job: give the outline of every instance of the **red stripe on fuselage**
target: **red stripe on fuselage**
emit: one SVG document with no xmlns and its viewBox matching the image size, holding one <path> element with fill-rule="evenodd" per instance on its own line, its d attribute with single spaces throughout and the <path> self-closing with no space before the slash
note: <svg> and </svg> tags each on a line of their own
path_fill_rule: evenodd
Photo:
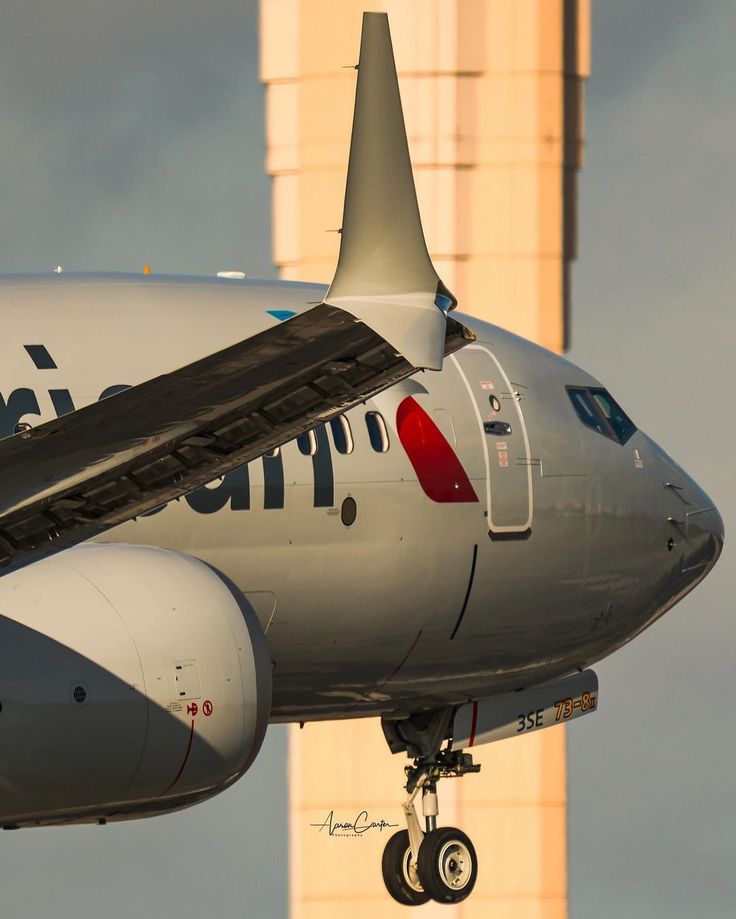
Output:
<svg viewBox="0 0 736 919">
<path fill-rule="evenodd" d="M 477 702 L 472 702 L 472 720 L 470 736 L 469 740 L 468 747 L 473 747 L 475 740 L 477 724 L 478 704 Z"/>
<path fill-rule="evenodd" d="M 409 396 L 402 401 L 397 410 L 397 429 L 400 441 L 416 473 L 422 488 L 431 500 L 442 503 L 478 502 L 478 498 L 464 469 L 453 449 L 435 423 L 413 397 Z"/>
</svg>

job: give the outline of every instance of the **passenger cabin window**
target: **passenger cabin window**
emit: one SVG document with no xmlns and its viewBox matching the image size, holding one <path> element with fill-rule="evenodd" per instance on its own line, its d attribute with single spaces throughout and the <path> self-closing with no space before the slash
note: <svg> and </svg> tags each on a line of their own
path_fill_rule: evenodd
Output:
<svg viewBox="0 0 736 919">
<path fill-rule="evenodd" d="M 297 444 L 301 453 L 306 456 L 314 456 L 317 452 L 317 440 L 315 431 L 312 429 L 302 434 L 297 437 Z"/>
<path fill-rule="evenodd" d="M 369 435 L 371 445 L 374 451 L 381 453 L 387 452 L 389 448 L 389 442 L 388 433 L 385 422 L 381 414 L 377 412 L 368 412 L 366 415 L 366 423 Z"/>
<path fill-rule="evenodd" d="M 349 454 L 353 452 L 354 446 L 350 424 L 347 418 L 343 415 L 340 415 L 330 421 L 330 425 L 333 439 L 337 452 L 341 454 Z"/>
<path fill-rule="evenodd" d="M 278 446 L 267 452 L 264 455 L 268 458 L 276 458 L 280 453 L 280 447 Z"/>
<path fill-rule="evenodd" d="M 613 440 L 620 444 L 625 444 L 638 429 L 606 390 L 601 388 L 567 387 L 568 395 L 579 418 L 584 425 Z"/>
</svg>

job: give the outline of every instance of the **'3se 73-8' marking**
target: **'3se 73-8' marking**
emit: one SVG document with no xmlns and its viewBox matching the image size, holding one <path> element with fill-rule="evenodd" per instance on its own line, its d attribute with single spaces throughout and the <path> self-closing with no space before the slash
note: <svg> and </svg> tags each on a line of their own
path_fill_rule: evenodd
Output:
<svg viewBox="0 0 736 919">
<path fill-rule="evenodd" d="M 559 700 L 554 703 L 555 714 L 554 723 L 564 722 L 576 714 L 584 714 L 596 708 L 597 696 L 589 691 L 585 691 L 579 697 L 575 698 L 569 696 Z M 527 731 L 545 727 L 544 717 L 545 709 L 537 709 L 526 713 L 519 714 L 517 718 L 517 734 Z"/>
<path fill-rule="evenodd" d="M 597 709 L 598 683 L 596 674 L 590 669 L 560 679 L 491 697 L 462 705 L 455 713 L 452 729 L 452 750 L 458 750 L 536 731 L 573 720 Z"/>
</svg>

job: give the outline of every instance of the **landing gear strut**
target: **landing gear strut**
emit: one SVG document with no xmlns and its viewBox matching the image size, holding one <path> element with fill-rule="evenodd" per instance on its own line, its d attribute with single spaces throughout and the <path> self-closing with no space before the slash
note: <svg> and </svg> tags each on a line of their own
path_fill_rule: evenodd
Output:
<svg viewBox="0 0 736 919">
<path fill-rule="evenodd" d="M 407 797 L 403 805 L 407 827 L 390 838 L 384 850 L 382 864 L 384 882 L 390 895 L 403 905 L 421 905 L 431 899 L 444 903 L 458 903 L 471 893 L 477 878 L 477 856 L 472 843 L 465 833 L 453 827 L 437 827 L 438 805 L 437 786 L 440 778 L 457 777 L 480 770 L 480 765 L 474 765 L 471 756 L 462 752 L 444 749 L 434 753 L 426 753 L 427 743 L 406 742 L 403 748 L 416 755 L 412 765 L 405 767 Z M 384 730 L 392 750 L 402 743 L 394 725 L 389 727 L 384 722 Z M 425 826 L 422 830 L 414 801 L 420 793 Z"/>
</svg>

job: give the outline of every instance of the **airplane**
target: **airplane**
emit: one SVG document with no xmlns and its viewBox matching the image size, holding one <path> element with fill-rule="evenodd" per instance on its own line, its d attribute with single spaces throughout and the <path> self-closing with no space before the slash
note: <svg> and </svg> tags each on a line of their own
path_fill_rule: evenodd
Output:
<svg viewBox="0 0 736 919">
<path fill-rule="evenodd" d="M 401 904 L 458 903 L 471 894 L 479 872 L 476 851 L 464 831 L 437 825 L 439 781 L 479 771 L 470 751 L 476 746 L 566 723 L 598 709 L 598 680 L 590 667 L 638 635 L 705 579 L 720 555 L 725 531 L 716 506 L 695 481 L 635 424 L 599 380 L 550 351 L 459 311 L 429 259 L 418 210 L 387 17 L 366 12 L 363 25 L 339 258 L 332 285 L 240 279 L 56 273 L 0 278 L 4 328 L 0 380 L 0 720 L 0 823 L 4 829 L 119 821 L 168 813 L 206 799 L 236 782 L 256 759 L 268 724 L 379 716 L 390 753 L 408 755 L 404 828 L 388 839 L 381 864 L 386 891 Z"/>
</svg>

